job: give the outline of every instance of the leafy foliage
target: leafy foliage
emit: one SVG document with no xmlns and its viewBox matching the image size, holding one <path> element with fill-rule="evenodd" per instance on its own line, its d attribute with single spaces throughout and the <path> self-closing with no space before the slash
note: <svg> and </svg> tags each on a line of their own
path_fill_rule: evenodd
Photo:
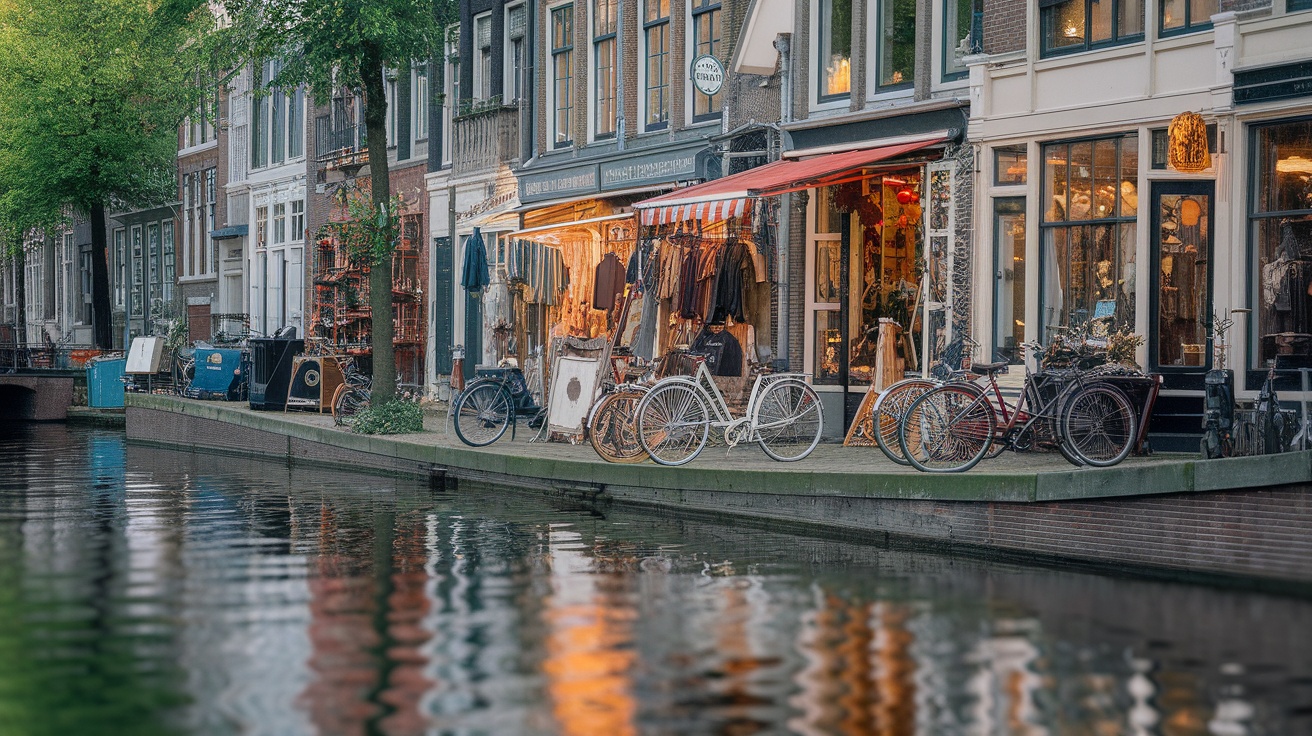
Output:
<svg viewBox="0 0 1312 736">
<path fill-rule="evenodd" d="M 351 420 L 351 431 L 362 434 L 397 434 L 421 432 L 423 428 L 423 410 L 418 401 L 397 398 L 380 405 L 372 405 L 356 414 Z"/>
<path fill-rule="evenodd" d="M 0 4 L 0 224 L 11 233 L 65 222 L 70 207 L 88 213 L 94 205 L 132 207 L 162 204 L 176 199 L 175 173 L 178 125 L 197 100 L 195 80 L 200 57 L 198 39 L 215 21 L 203 9 L 183 15 L 141 0 L 82 0 L 73 6 L 57 0 L 3 0 Z"/>
</svg>

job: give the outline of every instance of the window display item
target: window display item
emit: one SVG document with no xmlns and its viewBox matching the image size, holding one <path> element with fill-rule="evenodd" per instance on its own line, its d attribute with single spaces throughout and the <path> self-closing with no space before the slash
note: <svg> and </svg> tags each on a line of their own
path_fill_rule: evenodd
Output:
<svg viewBox="0 0 1312 736">
<path fill-rule="evenodd" d="M 743 368 L 743 352 L 739 341 L 721 325 L 708 325 L 692 345 L 692 352 L 705 355 L 707 367 L 714 376 L 741 376 Z"/>
</svg>

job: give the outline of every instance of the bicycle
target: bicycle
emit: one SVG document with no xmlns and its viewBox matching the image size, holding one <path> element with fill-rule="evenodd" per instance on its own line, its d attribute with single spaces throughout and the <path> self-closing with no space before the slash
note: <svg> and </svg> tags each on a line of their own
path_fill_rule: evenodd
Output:
<svg viewBox="0 0 1312 736">
<path fill-rule="evenodd" d="M 967 346 L 978 347 L 978 342 L 962 337 L 954 340 L 945 348 L 942 358 L 930 369 L 931 377 L 915 377 L 896 382 L 883 391 L 875 401 L 870 413 L 870 425 L 866 432 L 873 436 L 878 447 L 891 461 L 904 466 L 911 464 L 903 455 L 898 438 L 898 431 L 906 411 L 914 400 L 930 390 L 949 383 L 958 383 L 982 394 L 984 389 L 969 378 L 970 372 L 962 369 L 964 351 Z M 994 452 L 1002 452 L 1001 447 Z"/>
<path fill-rule="evenodd" d="M 989 379 L 983 394 L 976 394 L 957 384 L 942 385 L 917 398 L 909 407 L 899 429 L 899 442 L 903 453 L 916 469 L 927 472 L 965 472 L 985 457 L 995 442 L 1015 451 L 1031 450 L 1043 443 L 1053 444 L 1071 464 L 1105 467 L 1119 463 L 1130 453 L 1139 437 L 1139 416 L 1127 395 L 1107 380 L 1097 379 L 1098 370 L 1077 368 L 1045 369 L 1033 374 L 1027 366 L 1023 392 L 1015 407 L 1008 407 L 995 378 L 1006 363 L 974 365 L 974 370 Z M 1042 351 L 1042 346 L 1028 342 L 1024 348 Z"/>
<path fill-rule="evenodd" d="M 812 452 L 819 441 L 823 424 L 823 412 L 819 397 L 801 373 L 757 373 L 744 416 L 735 419 L 706 365 L 705 357 L 690 355 L 696 366 L 692 376 L 669 376 L 656 383 L 639 402 L 636 416 L 637 436 L 644 450 L 659 464 L 669 466 L 683 465 L 696 458 L 706 444 L 712 427 L 722 431 L 724 440 L 730 449 L 740 443 L 756 441 L 767 455 L 778 461 L 789 462 L 803 459 Z"/>
<path fill-rule="evenodd" d="M 372 377 L 357 370 L 353 359 L 347 359 L 342 363 L 343 383 L 335 389 L 331 402 L 332 416 L 336 425 L 341 426 L 346 424 L 349 419 L 370 406 Z"/>
<path fill-rule="evenodd" d="M 650 389 L 641 383 L 624 383 L 616 386 L 605 394 L 590 410 L 586 425 L 589 442 L 601 458 L 614 463 L 636 463 L 647 459 L 648 455 L 637 436 L 635 418 L 637 409 L 642 399 Z"/>
<path fill-rule="evenodd" d="M 457 436 L 466 445 L 477 447 L 487 446 L 499 440 L 510 427 L 513 440 L 519 417 L 527 417 L 530 429 L 540 428 L 546 417 L 546 409 L 536 404 L 520 367 L 502 366 L 495 368 L 482 369 L 453 402 L 451 411 Z"/>
</svg>

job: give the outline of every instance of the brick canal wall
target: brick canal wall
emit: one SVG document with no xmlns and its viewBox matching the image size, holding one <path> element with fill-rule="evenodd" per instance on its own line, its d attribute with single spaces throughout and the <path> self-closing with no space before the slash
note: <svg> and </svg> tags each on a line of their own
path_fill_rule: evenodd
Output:
<svg viewBox="0 0 1312 736">
<path fill-rule="evenodd" d="M 1045 493 L 1023 497 L 999 482 L 991 500 L 953 500 L 974 486 L 968 498 L 987 499 L 993 480 L 975 473 L 958 476 L 909 475 L 904 478 L 944 486 L 938 499 L 865 494 L 852 478 L 823 481 L 818 473 L 793 474 L 690 468 L 660 468 L 493 454 L 419 444 L 395 438 L 358 436 L 301 424 L 268 414 L 227 415 L 211 407 L 170 407 L 165 401 L 133 399 L 127 409 L 128 438 L 134 442 L 275 458 L 318 465 L 432 478 L 488 481 L 594 504 L 638 506 L 673 514 L 712 517 L 736 516 L 763 526 L 897 544 L 925 545 L 1018 560 L 1067 563 L 1177 577 L 1201 577 L 1312 594 L 1312 493 L 1307 485 L 1277 485 L 1297 476 L 1287 468 L 1308 462 L 1302 454 L 1256 459 L 1268 472 L 1245 474 L 1257 488 L 1150 494 L 1153 484 L 1180 476 L 1188 466 L 1192 488 L 1212 487 L 1204 468 L 1222 468 L 1215 464 L 1147 466 L 1135 475 L 1099 470 L 1077 471 L 1089 489 L 1107 485 L 1098 479 L 1118 478 L 1137 487 L 1078 498 L 1079 487 L 1069 487 L 1070 500 L 1045 500 Z M 889 478 L 865 474 L 866 486 L 875 487 Z"/>
</svg>

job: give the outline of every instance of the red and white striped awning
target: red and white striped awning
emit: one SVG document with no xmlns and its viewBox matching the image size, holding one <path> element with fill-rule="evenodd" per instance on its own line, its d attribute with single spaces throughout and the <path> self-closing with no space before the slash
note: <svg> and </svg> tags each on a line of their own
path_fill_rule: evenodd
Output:
<svg viewBox="0 0 1312 736">
<path fill-rule="evenodd" d="M 635 203 L 634 208 L 639 211 L 642 224 L 653 225 L 695 220 L 708 223 L 742 216 L 748 212 L 750 198 L 771 196 L 858 180 L 868 175 L 867 169 L 880 162 L 945 142 L 947 136 L 933 136 L 909 142 L 826 154 L 798 160 L 780 160 L 736 174 L 671 192 Z"/>
<path fill-rule="evenodd" d="M 716 222 L 742 216 L 747 213 L 750 205 L 746 197 L 732 199 L 708 201 L 639 209 L 642 224 L 647 225 L 665 224 L 687 220 L 696 220 L 708 223 Z"/>
</svg>

